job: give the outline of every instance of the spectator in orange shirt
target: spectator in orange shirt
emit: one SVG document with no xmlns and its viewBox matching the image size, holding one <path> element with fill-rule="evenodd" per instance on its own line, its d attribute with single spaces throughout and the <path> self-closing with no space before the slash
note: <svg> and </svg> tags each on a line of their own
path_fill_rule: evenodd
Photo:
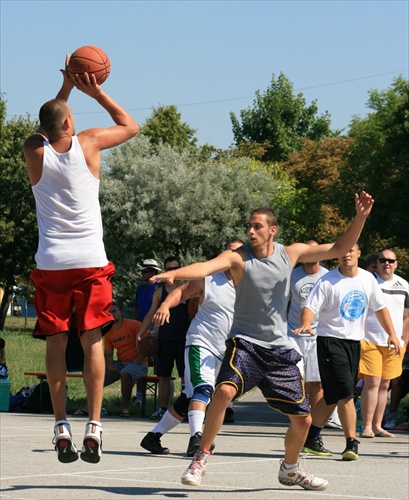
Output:
<svg viewBox="0 0 409 500">
<path fill-rule="evenodd" d="M 136 345 L 136 338 L 140 328 L 141 322 L 134 320 L 123 318 L 121 308 L 114 302 L 110 311 L 114 318 L 115 322 L 111 329 L 104 337 L 104 349 L 106 368 L 104 383 L 104 387 L 109 385 L 121 379 L 122 409 L 121 417 L 129 417 L 129 409 L 132 391 L 133 387 L 140 377 L 147 376 L 148 368 L 148 359 L 138 352 Z M 114 350 L 117 350 L 117 359 L 114 361 Z"/>
</svg>

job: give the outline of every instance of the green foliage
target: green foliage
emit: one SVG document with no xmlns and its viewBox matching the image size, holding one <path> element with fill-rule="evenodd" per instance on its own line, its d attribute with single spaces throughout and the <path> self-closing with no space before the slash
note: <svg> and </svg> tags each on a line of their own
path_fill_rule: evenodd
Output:
<svg viewBox="0 0 409 500">
<path fill-rule="evenodd" d="M 152 116 L 145 122 L 141 129 L 142 134 L 149 137 L 151 145 L 154 149 L 161 144 L 168 144 L 173 147 L 182 150 L 195 145 L 198 139 L 194 137 L 196 130 L 192 129 L 186 122 L 182 122 L 181 115 L 177 110 L 176 105 L 162 106 L 162 105 L 157 108 L 153 108 Z"/>
<path fill-rule="evenodd" d="M 173 254 L 180 255 L 184 264 L 205 259 L 221 251 L 228 240 L 235 237 L 246 238 L 245 224 L 250 211 L 258 206 L 278 203 L 278 214 L 283 216 L 296 192 L 286 175 L 273 168 L 247 158 L 197 161 L 188 151 L 181 152 L 167 145 L 160 145 L 154 154 L 146 137 L 139 136 L 105 158 L 105 173 L 101 187 L 101 200 L 105 231 L 105 240 L 108 256 L 117 265 L 117 274 L 114 281 L 116 299 L 126 304 L 132 302 L 136 286 L 140 278 L 137 267 L 144 258 L 156 257 L 161 261 L 167 256 Z M 286 239 L 286 232 L 280 236 Z"/>
<path fill-rule="evenodd" d="M 0 95 L 2 129 L 0 142 L 1 148 L 1 168 L 0 199 L 0 285 L 5 291 L 0 310 L 0 329 L 3 327 L 11 291 L 17 283 L 28 283 L 30 273 L 34 266 L 34 256 L 37 244 L 37 229 L 34 199 L 31 190 L 26 168 L 22 147 L 24 140 L 36 130 L 37 124 L 30 121 L 29 117 L 25 118 L 20 117 L 6 122 L 5 117 L 6 103 Z"/>
<path fill-rule="evenodd" d="M 265 150 L 262 155 L 262 161 L 283 161 L 287 159 L 289 154 L 301 148 L 301 138 L 307 138 L 317 141 L 332 134 L 330 128 L 330 118 L 328 113 L 317 117 L 318 108 L 315 100 L 308 107 L 302 93 L 295 96 L 293 92 L 293 85 L 283 73 L 277 79 L 273 75 L 270 87 L 263 93 L 257 91 L 253 107 L 240 112 L 241 123 L 234 113 L 230 113 L 236 145 L 240 148 L 247 148 L 243 143 L 247 144 L 256 143 L 261 145 Z"/>
<path fill-rule="evenodd" d="M 374 197 L 375 205 L 366 225 L 363 240 L 370 251 L 376 251 L 384 247 L 392 247 L 400 256 L 400 272 L 409 278 L 409 234 L 407 222 L 407 210 L 409 195 L 409 81 L 399 76 L 386 91 L 372 90 L 367 105 L 372 111 L 364 118 L 355 118 L 351 124 L 350 135 L 354 140 L 348 161 L 341 172 L 342 183 L 345 187 L 344 194 L 364 189 Z"/>
</svg>

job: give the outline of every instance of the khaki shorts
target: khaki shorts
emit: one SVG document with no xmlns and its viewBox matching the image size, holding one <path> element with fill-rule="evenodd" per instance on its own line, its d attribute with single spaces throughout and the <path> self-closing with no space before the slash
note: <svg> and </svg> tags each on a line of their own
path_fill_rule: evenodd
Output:
<svg viewBox="0 0 409 500">
<path fill-rule="evenodd" d="M 404 353 L 404 349 L 401 349 L 400 355 L 396 354 L 396 351 L 394 347 L 390 349 L 385 346 L 379 346 L 371 342 L 363 340 L 361 343 L 361 351 L 359 367 L 359 375 L 361 379 L 365 375 L 377 377 L 380 377 L 385 380 L 391 380 L 400 376 L 402 372 L 402 365 Z"/>
</svg>

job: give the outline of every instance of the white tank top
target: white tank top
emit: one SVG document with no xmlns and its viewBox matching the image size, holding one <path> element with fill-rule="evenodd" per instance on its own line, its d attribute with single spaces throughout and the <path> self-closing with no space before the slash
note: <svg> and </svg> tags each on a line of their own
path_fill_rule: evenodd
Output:
<svg viewBox="0 0 409 500">
<path fill-rule="evenodd" d="M 44 141 L 43 171 L 40 181 L 32 187 L 36 203 L 39 234 L 39 245 L 35 257 L 38 269 L 45 270 L 63 270 L 76 268 L 103 267 L 108 263 L 102 238 L 103 234 L 101 214 L 98 195 L 99 191 L 99 180 L 94 177 L 89 170 L 77 137 L 73 135 L 71 149 L 65 153 L 59 153 L 53 149 L 48 141 Z"/>
<path fill-rule="evenodd" d="M 207 349 L 218 358 L 222 359 L 225 351 L 225 341 L 232 325 L 235 296 L 235 288 L 229 281 L 224 272 L 205 277 L 204 295 L 204 299 L 191 323 L 187 333 L 186 342 L 186 347 L 194 345 L 203 347 Z"/>
</svg>

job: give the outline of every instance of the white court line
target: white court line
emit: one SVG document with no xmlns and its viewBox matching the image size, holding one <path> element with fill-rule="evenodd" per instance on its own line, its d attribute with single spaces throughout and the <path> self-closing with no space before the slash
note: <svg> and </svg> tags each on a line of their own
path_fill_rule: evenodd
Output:
<svg viewBox="0 0 409 500">
<path fill-rule="evenodd" d="M 126 479 L 115 477 L 115 480 L 123 483 L 154 484 L 157 489 L 159 485 L 166 485 L 179 488 L 184 486 L 179 482 L 175 483 L 175 482 L 152 480 L 145 480 L 133 478 L 131 479 Z M 338 498 L 376 500 L 400 500 L 395 497 L 370 497 L 366 495 L 352 495 L 332 494 L 326 490 L 325 493 L 325 499 L 334 498 Z M 234 491 L 238 489 L 241 491 L 246 491 L 251 492 L 256 490 L 259 488 L 236 486 L 227 486 L 215 484 L 209 485 L 203 483 L 200 487 L 203 489 L 207 489 L 211 490 L 215 489 L 219 490 L 222 489 L 226 491 Z M 105 476 L 101 476 L 93 475 L 93 479 L 97 479 L 105 481 L 112 481 L 113 478 Z M 288 489 L 280 489 L 279 494 L 288 494 L 293 495 L 295 490 Z M 317 491 L 304 490 L 303 494 L 308 495 L 312 494 L 316 495 Z M 278 492 L 276 487 L 272 488 L 265 487 L 261 489 L 266 491 L 270 490 L 273 492 Z M 83 475 L 81 474 L 74 473 L 69 475 L 73 477 L 83 477 Z M 195 489 L 186 488 L 187 491 L 195 492 Z M 16 499 L 15 495 L 8 498 Z M 303 489 L 297 490 L 297 492 L 301 492 Z M 34 476 L 38 478 L 43 476 Z M 59 474 L 64 476 L 67 474 Z"/>
</svg>

